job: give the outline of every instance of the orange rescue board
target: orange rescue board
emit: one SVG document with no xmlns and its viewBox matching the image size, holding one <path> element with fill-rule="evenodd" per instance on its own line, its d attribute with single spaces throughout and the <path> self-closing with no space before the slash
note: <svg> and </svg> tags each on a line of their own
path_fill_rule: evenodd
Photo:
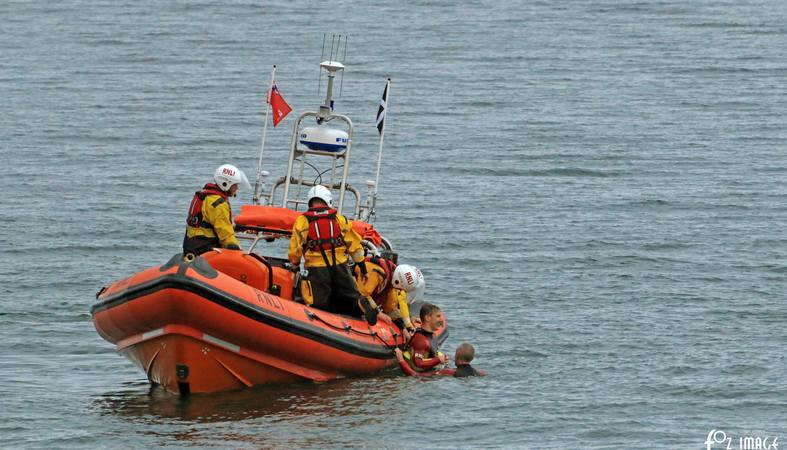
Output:
<svg viewBox="0 0 787 450">
<path fill-rule="evenodd" d="M 242 205 L 240 214 L 235 219 L 235 223 L 239 226 L 239 230 L 248 229 L 259 229 L 268 231 L 274 233 L 287 234 L 291 234 L 293 225 L 297 217 L 302 213 L 285 208 L 268 206 L 254 205 Z M 363 239 L 368 240 L 377 246 L 381 246 L 381 238 L 379 234 L 372 225 L 366 222 L 358 221 L 352 221 L 353 228 Z"/>
</svg>

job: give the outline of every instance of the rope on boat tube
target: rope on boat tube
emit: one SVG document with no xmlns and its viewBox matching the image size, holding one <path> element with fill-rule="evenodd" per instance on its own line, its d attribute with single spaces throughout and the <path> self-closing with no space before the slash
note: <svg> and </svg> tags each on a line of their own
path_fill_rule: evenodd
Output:
<svg viewBox="0 0 787 450">
<path fill-rule="evenodd" d="M 349 325 L 345 325 L 343 328 L 332 324 L 326 321 L 321 317 L 308 309 L 304 308 L 304 310 L 310 319 L 316 319 L 322 323 L 335 330 L 343 331 L 347 332 L 351 331 L 357 334 L 367 336 L 371 336 L 380 341 L 388 350 L 392 351 L 397 348 L 397 344 L 390 345 L 384 340 L 374 331 L 366 332 L 356 329 Z M 395 341 L 399 334 L 394 332 L 392 336 Z"/>
</svg>

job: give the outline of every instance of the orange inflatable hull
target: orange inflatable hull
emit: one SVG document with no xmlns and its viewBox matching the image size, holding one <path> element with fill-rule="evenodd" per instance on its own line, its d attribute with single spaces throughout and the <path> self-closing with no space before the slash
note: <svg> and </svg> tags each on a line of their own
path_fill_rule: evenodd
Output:
<svg viewBox="0 0 787 450">
<path fill-rule="evenodd" d="M 271 383 L 287 383 L 305 381 L 326 381 L 338 378 L 371 374 L 397 365 L 391 350 L 405 343 L 398 327 L 380 321 L 373 327 L 361 319 L 329 313 L 292 301 L 292 275 L 283 268 L 254 262 L 262 258 L 242 251 L 212 251 L 190 263 L 182 261 L 178 254 L 167 263 L 113 283 L 100 292 L 91 311 L 95 327 L 103 338 L 116 345 L 117 351 L 131 360 L 145 372 L 149 381 L 181 394 L 215 392 Z M 447 327 L 436 333 L 441 343 L 447 336 Z M 225 268 L 226 273 L 215 270 L 213 266 Z M 270 294 L 272 284 L 279 295 Z"/>
</svg>

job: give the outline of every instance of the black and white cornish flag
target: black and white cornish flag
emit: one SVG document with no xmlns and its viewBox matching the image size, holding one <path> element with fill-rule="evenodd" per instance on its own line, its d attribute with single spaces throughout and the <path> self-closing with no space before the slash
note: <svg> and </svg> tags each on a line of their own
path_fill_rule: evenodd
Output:
<svg viewBox="0 0 787 450">
<path fill-rule="evenodd" d="M 387 103 L 390 81 L 389 79 L 386 83 L 385 87 L 380 103 L 377 114 L 376 120 L 378 132 L 382 135 L 384 128 Z"/>
</svg>

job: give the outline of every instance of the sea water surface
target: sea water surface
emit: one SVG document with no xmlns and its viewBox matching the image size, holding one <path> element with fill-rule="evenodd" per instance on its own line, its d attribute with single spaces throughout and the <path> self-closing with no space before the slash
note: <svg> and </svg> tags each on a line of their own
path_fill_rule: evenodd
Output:
<svg viewBox="0 0 787 450">
<path fill-rule="evenodd" d="M 731 437 L 777 437 L 787 444 L 787 125 L 787 3 L 775 0 L 513 1 L 313 2 L 96 0 L 54 2 L 6 0 L 0 3 L 0 148 L 4 163 L 0 244 L 0 448 L 144 448 L 157 447 L 306 448 L 703 448 L 712 429 Z M 324 99 L 317 85 L 323 33 L 350 35 L 337 108 L 355 121 L 351 182 L 360 186 L 373 177 L 379 141 L 373 120 L 386 77 L 392 78 L 376 226 L 393 242 L 404 261 L 423 268 L 429 299 L 443 307 L 452 327 L 445 351 L 466 340 L 477 347 L 476 365 L 490 374 L 480 379 L 416 380 L 392 375 L 182 398 L 149 388 L 144 375 L 96 334 L 89 311 L 96 291 L 109 282 L 163 262 L 180 249 L 186 210 L 192 195 L 221 163 L 232 162 L 253 176 L 259 152 L 267 77 L 275 63 L 279 90 L 296 111 L 277 128 L 268 128 L 263 168 L 281 177 L 294 116 Z M 246 192 L 232 203 L 236 211 L 251 199 Z"/>
</svg>

